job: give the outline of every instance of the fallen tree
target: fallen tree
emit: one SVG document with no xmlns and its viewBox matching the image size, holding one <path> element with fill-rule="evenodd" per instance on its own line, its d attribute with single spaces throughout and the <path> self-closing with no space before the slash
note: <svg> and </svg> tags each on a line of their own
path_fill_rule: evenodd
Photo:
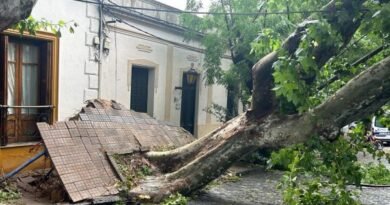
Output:
<svg viewBox="0 0 390 205">
<path fill-rule="evenodd" d="M 390 100 L 390 57 L 385 58 L 378 63 L 366 69 L 353 78 L 333 95 L 316 107 L 305 112 L 291 115 L 283 115 L 276 110 L 278 101 L 272 89 L 274 87 L 273 66 L 280 56 L 280 51 L 275 51 L 260 59 L 253 69 L 253 81 L 252 109 L 231 120 L 209 134 L 185 146 L 170 151 L 160 152 L 150 152 L 145 155 L 161 167 L 166 175 L 155 177 L 149 177 L 144 180 L 136 187 L 130 190 L 130 194 L 135 197 L 148 195 L 154 201 L 158 201 L 173 193 L 178 192 L 186 194 L 203 187 L 226 171 L 232 164 L 246 154 L 259 149 L 277 149 L 290 145 L 307 141 L 315 136 L 331 140 L 336 138 L 341 127 L 374 112 Z M 346 46 L 358 28 L 364 15 L 358 15 L 356 11 L 362 9 L 365 1 L 361 0 L 356 1 L 348 0 L 339 1 L 333 0 L 323 8 L 325 12 L 324 17 L 341 38 L 341 44 L 320 44 L 314 48 L 313 53 L 316 65 L 320 68 L 332 57 L 336 55 L 340 50 Z M 312 15 L 296 29 L 283 44 L 284 55 L 291 56 L 296 52 L 308 26 L 318 23 Z M 334 15 L 339 10 L 345 12 L 342 18 L 338 15 Z"/>
<path fill-rule="evenodd" d="M 204 186 L 209 182 L 219 176 L 236 161 L 246 154 L 259 148 L 270 149 L 275 149 L 297 143 L 306 141 L 313 136 L 317 135 L 325 137 L 331 140 L 335 138 L 340 128 L 347 123 L 357 120 L 366 115 L 373 112 L 390 100 L 390 56 L 354 78 L 333 96 L 315 109 L 302 115 L 282 116 L 271 114 L 259 119 L 253 118 L 249 111 L 230 121 L 210 134 L 190 144 L 172 151 L 148 153 L 148 157 L 157 161 L 166 161 L 166 166 L 173 165 L 177 170 L 160 177 L 147 179 L 138 187 L 130 192 L 135 196 L 147 194 L 157 201 L 174 192 L 188 193 Z"/>
</svg>

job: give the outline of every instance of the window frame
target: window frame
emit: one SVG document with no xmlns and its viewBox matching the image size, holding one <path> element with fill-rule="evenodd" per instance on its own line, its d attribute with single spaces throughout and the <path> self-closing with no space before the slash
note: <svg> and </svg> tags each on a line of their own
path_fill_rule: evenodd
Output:
<svg viewBox="0 0 390 205">
<path fill-rule="evenodd" d="M 0 33 L 2 42 L 2 46 L 4 43 L 4 48 L 2 48 L 4 53 L 0 58 L 4 59 L 4 64 L 0 70 L 0 79 L 7 79 L 7 69 L 8 60 L 6 59 L 7 55 L 8 48 L 8 44 L 10 41 L 10 37 L 14 38 L 19 38 L 21 42 L 26 41 L 43 41 L 50 42 L 50 53 L 47 54 L 52 56 L 51 57 L 49 64 L 50 69 L 46 72 L 51 76 L 47 83 L 49 88 L 48 92 L 51 93 L 48 100 L 53 107 L 49 121 L 54 122 L 58 120 L 58 105 L 59 69 L 59 38 L 54 34 L 47 32 L 41 31 L 37 31 L 35 35 L 32 35 L 26 32 L 22 35 L 17 31 L 12 29 L 8 29 Z M 7 93 L 5 89 L 8 83 L 3 80 L 3 84 L 1 88 L 5 90 L 0 99 L 4 102 L 0 102 L 0 104 L 6 104 L 7 98 Z M 5 146 L 8 141 L 5 136 L 5 130 L 0 130 L 0 146 Z M 0 115 L 0 123 L 2 124 L 3 117 Z M 5 126 L 0 127 L 5 129 Z"/>
</svg>

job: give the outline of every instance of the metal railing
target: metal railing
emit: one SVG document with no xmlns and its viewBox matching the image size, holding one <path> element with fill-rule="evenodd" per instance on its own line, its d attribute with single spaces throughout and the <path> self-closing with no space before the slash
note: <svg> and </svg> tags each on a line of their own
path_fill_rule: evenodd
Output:
<svg viewBox="0 0 390 205">
<path fill-rule="evenodd" d="M 50 123 L 54 106 L 52 105 L 34 105 L 30 106 L 20 105 L 0 105 L 0 143 L 2 147 L 8 144 L 8 142 L 24 142 L 35 141 L 40 139 L 39 133 L 36 126 L 36 122 L 45 122 Z"/>
</svg>

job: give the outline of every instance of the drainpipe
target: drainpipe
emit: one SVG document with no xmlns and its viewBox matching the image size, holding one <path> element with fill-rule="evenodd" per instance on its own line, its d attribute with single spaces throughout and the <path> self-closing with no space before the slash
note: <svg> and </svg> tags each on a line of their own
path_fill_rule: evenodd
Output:
<svg viewBox="0 0 390 205">
<path fill-rule="evenodd" d="M 103 40 L 104 36 L 103 25 L 103 4 L 104 0 L 100 0 L 99 9 L 99 46 L 98 65 L 98 96 L 99 100 L 101 98 L 102 72 L 102 68 L 103 50 Z"/>
<path fill-rule="evenodd" d="M 42 156 L 46 154 L 46 150 L 44 150 L 42 151 L 33 157 L 24 162 L 24 163 L 10 172 L 6 174 L 5 175 L 1 180 L 0 178 L 0 184 L 7 180 L 9 178 L 15 175 L 23 169 L 32 163 L 37 160 Z"/>
</svg>

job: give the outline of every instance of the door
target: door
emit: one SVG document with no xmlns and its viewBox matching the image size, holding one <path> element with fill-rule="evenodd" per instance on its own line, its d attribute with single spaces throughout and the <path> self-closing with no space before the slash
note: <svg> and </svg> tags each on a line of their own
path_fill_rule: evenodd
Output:
<svg viewBox="0 0 390 205">
<path fill-rule="evenodd" d="M 183 76 L 182 91 L 181 112 L 181 116 L 180 121 L 181 127 L 182 127 L 191 133 L 194 134 L 195 122 L 195 115 L 196 95 L 196 88 L 197 82 L 195 81 L 194 83 L 190 84 L 188 83 L 187 78 L 188 73 L 184 73 Z"/>
<path fill-rule="evenodd" d="M 131 84 L 131 91 L 130 108 L 135 111 L 140 112 L 144 112 L 145 114 L 148 110 L 147 111 L 148 103 L 148 86 L 149 70 L 145 68 L 135 66 L 134 65 L 132 69 Z"/>
</svg>

